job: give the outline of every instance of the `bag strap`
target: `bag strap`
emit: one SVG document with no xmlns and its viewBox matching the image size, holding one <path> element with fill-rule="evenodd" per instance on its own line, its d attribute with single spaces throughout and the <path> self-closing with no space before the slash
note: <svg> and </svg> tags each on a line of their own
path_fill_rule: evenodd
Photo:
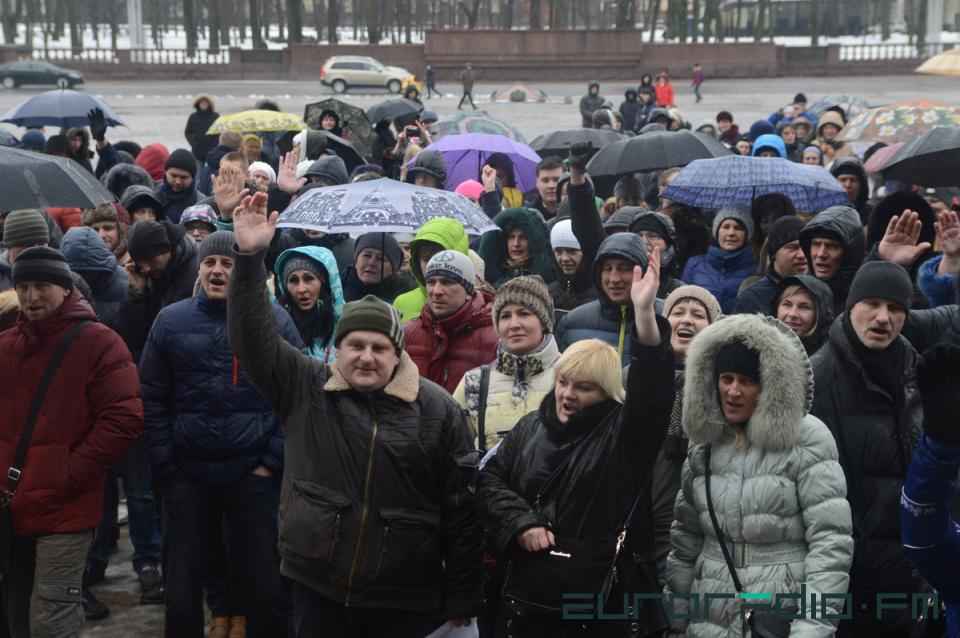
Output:
<svg viewBox="0 0 960 638">
<path fill-rule="evenodd" d="M 486 433 L 485 426 L 485 416 L 488 399 L 491 371 L 489 365 L 482 365 L 480 372 L 477 425 L 478 429 L 478 443 L 481 454 L 485 454 L 487 450 L 485 438 Z"/>
<path fill-rule="evenodd" d="M 711 459 L 711 446 L 707 445 L 705 455 L 705 487 L 708 510 L 718 543 L 719 543 L 728 569 L 731 575 L 735 588 L 738 593 L 743 593 L 743 588 L 741 582 L 738 577 L 730 554 L 723 537 L 715 512 L 711 495 L 711 483 L 710 479 L 711 475 L 710 465 Z"/>
<path fill-rule="evenodd" d="M 6 473 L 5 495 L 7 499 L 12 498 L 15 493 L 22 474 L 28 450 L 39 413 L 44 403 L 46 394 L 66 352 L 79 334 L 92 321 L 81 321 L 74 324 L 61 339 L 47 364 L 34 395 L 25 426 L 20 438 L 13 463 Z"/>
</svg>

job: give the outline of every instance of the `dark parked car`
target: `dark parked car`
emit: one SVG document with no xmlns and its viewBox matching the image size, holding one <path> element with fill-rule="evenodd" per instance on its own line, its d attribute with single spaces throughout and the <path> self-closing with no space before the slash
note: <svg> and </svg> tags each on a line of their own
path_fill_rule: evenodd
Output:
<svg viewBox="0 0 960 638">
<path fill-rule="evenodd" d="M 71 88 L 76 85 L 84 83 L 83 75 L 78 72 L 61 68 L 47 62 L 34 60 L 20 60 L 0 66 L 0 83 L 5 88 L 10 89 L 23 85 L 54 85 L 61 88 Z"/>
</svg>

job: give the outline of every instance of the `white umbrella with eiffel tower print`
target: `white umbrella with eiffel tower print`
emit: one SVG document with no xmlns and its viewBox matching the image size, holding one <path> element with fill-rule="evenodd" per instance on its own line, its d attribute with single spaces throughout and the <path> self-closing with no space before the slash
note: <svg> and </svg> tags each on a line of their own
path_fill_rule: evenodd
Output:
<svg viewBox="0 0 960 638">
<path fill-rule="evenodd" d="M 476 236 L 498 228 L 481 210 L 465 197 L 453 192 L 418 186 L 385 178 L 342 185 L 310 189 L 281 213 L 278 226 L 282 227 L 311 229 L 331 233 L 364 232 L 394 232 L 415 233 L 429 220 L 440 217 L 454 219 L 462 224 L 467 235 Z"/>
</svg>

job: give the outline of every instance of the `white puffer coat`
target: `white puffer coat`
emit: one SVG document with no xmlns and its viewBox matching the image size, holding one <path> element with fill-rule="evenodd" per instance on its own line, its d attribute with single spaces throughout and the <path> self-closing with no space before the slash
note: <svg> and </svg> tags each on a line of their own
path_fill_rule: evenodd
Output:
<svg viewBox="0 0 960 638">
<path fill-rule="evenodd" d="M 668 593 L 700 593 L 700 612 L 695 621 L 673 620 L 674 629 L 686 629 L 688 637 L 731 638 L 743 635 L 741 605 L 711 523 L 706 500 L 704 466 L 706 447 L 711 444 L 711 493 L 716 515 L 745 592 L 774 594 L 799 593 L 805 584 L 806 612 L 803 620 L 792 621 L 791 638 L 833 636 L 835 625 L 820 619 L 821 594 L 846 594 L 853 550 L 851 517 L 835 441 L 824 423 L 808 414 L 812 398 L 813 378 L 809 361 L 799 340 L 785 325 L 774 319 L 757 315 L 735 315 L 715 322 L 698 335 L 688 352 L 682 427 L 692 443 L 682 471 L 682 488 L 677 496 L 666 575 Z M 714 362 L 721 348 L 737 340 L 759 353 L 761 388 L 758 405 L 746 427 L 747 447 L 739 452 L 733 450 L 735 427 L 725 420 L 719 401 Z M 829 611 L 836 616 L 843 608 L 842 595 L 827 599 Z M 688 614 L 689 601 L 673 599 L 675 615 Z M 734 594 L 732 598 L 710 600 L 706 610 L 703 594 Z M 797 599 L 783 599 L 781 608 L 797 610 Z M 811 617 L 810 595 L 816 594 L 815 618 Z"/>
</svg>

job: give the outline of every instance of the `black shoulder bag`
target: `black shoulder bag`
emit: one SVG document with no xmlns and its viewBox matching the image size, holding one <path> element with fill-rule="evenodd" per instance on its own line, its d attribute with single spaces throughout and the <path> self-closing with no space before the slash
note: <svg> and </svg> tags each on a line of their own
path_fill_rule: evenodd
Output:
<svg viewBox="0 0 960 638">
<path fill-rule="evenodd" d="M 479 389 L 477 422 L 478 436 L 478 446 L 481 456 L 487 452 L 485 424 L 485 416 L 488 399 L 491 372 L 489 365 L 482 365 L 480 371 Z"/>
<path fill-rule="evenodd" d="M 571 538 L 555 535 L 556 544 L 552 549 L 535 552 L 520 551 L 510 562 L 506 576 L 503 597 L 505 601 L 535 610 L 558 613 L 562 611 L 565 594 L 589 594 L 599 596 L 605 604 L 618 577 L 619 561 L 636 510 L 649 482 L 651 472 L 639 490 L 626 518 L 611 537 L 589 539 Z M 555 469 L 538 492 L 533 508 L 537 510 L 540 502 L 572 457 L 572 452 Z M 583 521 L 588 517 L 585 511 Z"/>
<path fill-rule="evenodd" d="M 792 620 L 784 618 L 777 618 L 774 614 L 755 609 L 749 609 L 744 615 L 744 622 L 749 628 L 754 638 L 788 638 Z M 716 516 L 712 500 L 710 476 L 711 446 L 707 445 L 705 455 L 705 487 L 708 509 L 714 531 L 733 581 L 737 593 L 743 593 L 743 587 L 739 579 L 721 529 Z"/>
<path fill-rule="evenodd" d="M 20 480 L 34 429 L 48 389 L 66 352 L 84 327 L 91 323 L 90 321 L 80 321 L 72 326 L 60 341 L 46 366 L 32 401 L 24 429 L 20 438 L 11 467 L 7 470 L 4 488 L 0 496 L 0 583 L 1 585 L 12 564 L 13 552 L 14 530 L 11 504 Z"/>
</svg>

